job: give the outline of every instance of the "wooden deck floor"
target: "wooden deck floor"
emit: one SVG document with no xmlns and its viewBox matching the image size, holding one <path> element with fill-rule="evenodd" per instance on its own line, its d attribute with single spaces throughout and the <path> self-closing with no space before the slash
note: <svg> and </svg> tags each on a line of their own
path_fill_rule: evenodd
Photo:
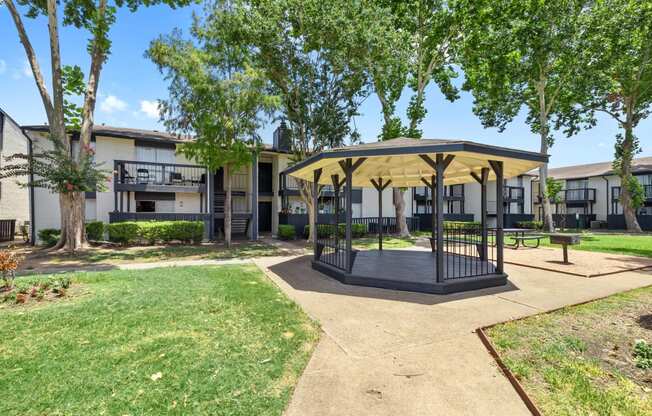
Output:
<svg viewBox="0 0 652 416">
<path fill-rule="evenodd" d="M 444 282 L 437 282 L 435 266 L 436 255 L 430 251 L 420 250 L 371 250 L 358 252 L 350 274 L 328 265 L 329 255 L 322 255 L 321 261 L 313 261 L 313 267 L 347 284 L 378 287 L 390 289 L 415 291 L 431 293 L 449 293 L 495 286 L 506 284 L 506 274 L 496 274 L 495 266 L 491 262 L 481 261 L 476 257 L 464 256 L 449 253 L 445 254 L 444 271 Z"/>
</svg>

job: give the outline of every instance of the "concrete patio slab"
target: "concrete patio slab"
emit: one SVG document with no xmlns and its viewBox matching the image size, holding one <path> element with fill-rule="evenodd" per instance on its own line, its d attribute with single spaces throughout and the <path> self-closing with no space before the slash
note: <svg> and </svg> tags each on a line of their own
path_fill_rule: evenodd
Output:
<svg viewBox="0 0 652 416">
<path fill-rule="evenodd" d="M 569 264 L 563 264 L 563 252 L 561 248 L 542 247 L 534 248 L 504 249 L 504 261 L 507 263 L 585 277 L 595 277 L 648 268 L 652 268 L 652 258 L 606 253 L 600 253 L 569 249 Z"/>
<path fill-rule="evenodd" d="M 504 415 L 530 414 L 507 380 L 502 375 L 474 332 L 476 328 L 652 284 L 652 272 L 627 272 L 616 275 L 590 279 L 510 265 L 505 268 L 511 280 L 507 286 L 449 295 L 432 295 L 344 285 L 313 270 L 308 256 L 290 258 L 261 258 L 253 260 L 287 295 L 301 305 L 306 312 L 321 323 L 324 334 L 300 381 L 287 411 L 288 415 Z"/>
</svg>

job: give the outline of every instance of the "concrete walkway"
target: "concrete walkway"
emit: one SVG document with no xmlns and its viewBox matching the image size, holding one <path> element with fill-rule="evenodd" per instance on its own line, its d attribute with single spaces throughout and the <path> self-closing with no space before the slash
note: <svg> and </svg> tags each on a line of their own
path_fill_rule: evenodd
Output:
<svg viewBox="0 0 652 416">
<path fill-rule="evenodd" d="M 506 270 L 510 277 L 510 284 L 504 287 L 444 296 L 393 291 L 344 285 L 311 269 L 308 256 L 291 258 L 261 258 L 253 260 L 287 295 L 301 305 L 306 312 L 321 323 L 324 334 L 301 379 L 286 413 L 290 416 L 353 415 L 525 415 L 529 413 L 511 386 L 501 373 L 473 331 L 479 327 L 609 295 L 614 293 L 652 284 L 652 272 L 630 272 L 589 279 L 510 265 Z"/>
</svg>

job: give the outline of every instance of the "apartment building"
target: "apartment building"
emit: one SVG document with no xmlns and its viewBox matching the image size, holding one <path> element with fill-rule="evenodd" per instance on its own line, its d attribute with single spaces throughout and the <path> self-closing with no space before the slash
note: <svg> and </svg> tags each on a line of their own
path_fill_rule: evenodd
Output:
<svg viewBox="0 0 652 416">
<path fill-rule="evenodd" d="M 225 193 L 223 169 L 213 172 L 187 159 L 178 151 L 180 146 L 192 139 L 179 137 L 163 132 L 97 125 L 94 129 L 91 144 L 95 152 L 94 156 L 101 169 L 106 169 L 112 180 L 106 182 L 106 190 L 86 193 L 86 219 L 103 221 L 107 223 L 131 220 L 199 220 L 206 222 L 207 238 L 219 238 L 223 233 Z M 288 144 L 276 139 L 274 145 L 266 145 L 258 155 L 252 155 L 252 163 L 231 175 L 232 193 L 233 233 L 256 238 L 259 232 L 275 232 L 278 225 L 278 215 L 272 215 L 280 211 L 280 173 L 288 164 Z M 34 191 L 34 229 L 60 228 L 60 214 L 57 194 L 37 187 Z M 48 126 L 24 126 L 23 130 L 33 141 L 34 151 L 51 148 L 52 144 L 48 137 Z M 73 152 L 78 150 L 79 143 L 77 137 L 73 134 Z"/>
<path fill-rule="evenodd" d="M 18 177 L 16 178 L 6 178 L 0 180 L 0 223 L 0 240 L 10 239 L 14 232 L 22 225 L 31 221 L 30 209 L 31 193 L 29 189 L 21 185 L 27 183 L 28 177 Z M 30 150 L 30 140 L 23 132 L 20 127 L 10 116 L 0 109 L 0 167 L 9 162 L 4 158 L 16 154 L 29 154 Z"/>
<path fill-rule="evenodd" d="M 553 204 L 553 217 L 557 226 L 562 226 L 570 228 L 589 228 L 594 221 L 593 226 L 614 229 L 626 229 L 620 198 L 621 183 L 619 177 L 614 172 L 611 161 L 604 162 L 549 169 L 549 176 L 563 183 L 563 188 L 558 197 L 558 202 Z M 652 157 L 634 158 L 632 171 L 634 176 L 643 186 L 645 194 L 644 206 L 638 209 L 637 215 L 639 223 L 644 230 L 652 230 Z M 542 217 L 541 197 L 539 193 L 539 184 L 538 179 L 533 182 L 533 191 L 536 196 L 533 202 L 533 209 L 538 219 Z"/>
</svg>

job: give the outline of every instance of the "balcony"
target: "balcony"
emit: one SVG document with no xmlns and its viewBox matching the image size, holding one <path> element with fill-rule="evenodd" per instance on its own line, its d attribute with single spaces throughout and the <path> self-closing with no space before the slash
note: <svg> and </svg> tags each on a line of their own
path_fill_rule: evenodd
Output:
<svg viewBox="0 0 652 416">
<path fill-rule="evenodd" d="M 453 185 L 449 186 L 444 186 L 444 201 L 464 201 L 464 189 L 463 185 Z M 428 188 L 424 187 L 416 187 L 414 191 L 414 199 L 417 201 L 430 201 L 431 199 L 430 192 Z"/>
<path fill-rule="evenodd" d="M 512 186 L 504 186 L 503 191 L 503 197 L 505 202 L 524 202 L 524 187 Z"/>
<path fill-rule="evenodd" d="M 644 190 L 644 195 L 646 202 L 652 202 L 652 185 L 642 185 Z M 619 186 L 617 187 L 612 187 L 612 202 L 620 202 L 621 187 Z"/>
<path fill-rule="evenodd" d="M 203 166 L 161 163 L 115 160 L 114 165 L 114 190 L 122 192 L 174 192 L 201 193 L 206 192 L 206 186 L 207 170 Z"/>
<path fill-rule="evenodd" d="M 577 189 L 570 189 L 562 190 L 560 195 L 563 201 L 567 203 L 577 203 L 596 202 L 596 188 L 579 188 Z"/>
</svg>

